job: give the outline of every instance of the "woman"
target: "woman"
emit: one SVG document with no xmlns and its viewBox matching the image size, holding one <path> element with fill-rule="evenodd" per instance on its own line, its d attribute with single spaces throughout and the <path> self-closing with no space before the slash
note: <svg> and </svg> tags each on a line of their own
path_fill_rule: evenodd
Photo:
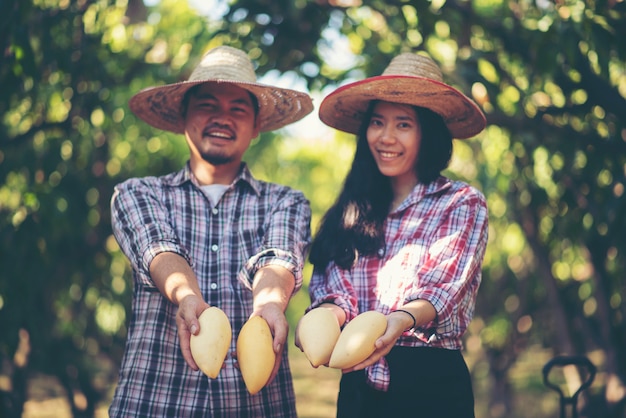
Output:
<svg viewBox="0 0 626 418">
<path fill-rule="evenodd" d="M 462 337 L 473 315 L 475 300 L 481 277 L 481 266 L 487 241 L 487 209 L 484 197 L 479 191 L 465 183 L 446 178 L 440 174 L 448 165 L 452 151 L 452 138 L 469 138 L 485 128 L 485 117 L 476 104 L 461 93 L 443 82 L 440 70 L 432 60 L 422 55 L 407 53 L 395 57 L 382 75 L 343 86 L 325 98 L 320 107 L 320 118 L 327 125 L 357 135 L 357 147 L 353 163 L 337 201 L 324 216 L 309 255 L 315 270 L 310 283 L 311 309 L 331 309 L 342 327 L 360 313 L 372 310 L 381 312 L 387 316 L 387 330 L 376 342 L 376 350 L 367 360 L 343 372 L 337 406 L 337 417 L 474 417 L 474 401 L 470 376 L 462 355 Z"/>
</svg>

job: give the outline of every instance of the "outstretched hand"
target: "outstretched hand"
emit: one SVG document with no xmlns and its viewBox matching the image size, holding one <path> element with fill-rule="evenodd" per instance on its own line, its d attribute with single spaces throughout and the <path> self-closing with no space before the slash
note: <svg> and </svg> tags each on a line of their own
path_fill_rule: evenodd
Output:
<svg viewBox="0 0 626 418">
<path fill-rule="evenodd" d="M 350 368 L 341 370 L 346 373 L 363 369 L 378 362 L 380 359 L 388 354 L 394 346 L 399 337 L 402 335 L 405 329 L 405 325 L 403 321 L 399 319 L 397 315 L 387 315 L 387 327 L 384 334 L 375 341 L 375 351 L 366 359 Z"/>
<path fill-rule="evenodd" d="M 191 335 L 197 335 L 200 330 L 200 326 L 198 318 L 204 310 L 210 307 L 203 299 L 195 295 L 188 295 L 181 300 L 176 316 L 176 320 L 181 351 L 184 359 L 193 370 L 199 370 L 198 366 L 195 362 L 191 353 L 190 344 Z"/>
<path fill-rule="evenodd" d="M 289 325 L 285 315 L 281 307 L 273 303 L 268 303 L 259 307 L 251 316 L 261 316 L 266 320 L 268 324 L 273 337 L 273 349 L 276 356 L 274 368 L 268 382 L 268 384 L 274 379 L 278 372 L 288 335 Z"/>
</svg>

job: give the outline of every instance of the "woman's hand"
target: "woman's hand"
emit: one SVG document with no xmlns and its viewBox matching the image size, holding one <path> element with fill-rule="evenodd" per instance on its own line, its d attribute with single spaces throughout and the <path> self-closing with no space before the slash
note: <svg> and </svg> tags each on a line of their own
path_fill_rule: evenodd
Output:
<svg viewBox="0 0 626 418">
<path fill-rule="evenodd" d="M 388 354 L 394 346 L 399 337 L 403 334 L 408 327 L 407 324 L 407 318 L 411 319 L 406 313 L 394 311 L 387 315 L 387 327 L 384 334 L 375 341 L 375 351 L 365 360 L 350 368 L 341 370 L 346 373 L 363 369 L 378 362 L 380 359 Z M 412 319 L 410 321 L 412 325 Z"/>
<path fill-rule="evenodd" d="M 303 328 L 307 330 L 308 336 L 305 336 L 305 344 L 309 345 L 309 352 L 305 353 L 312 367 L 316 368 L 320 365 L 328 366 L 328 361 L 323 362 L 327 354 L 330 355 L 339 336 L 341 331 L 341 325 L 345 320 L 345 312 L 337 305 L 330 303 L 324 303 L 313 309 L 301 317 L 296 326 L 294 344 L 304 353 L 304 348 L 302 344 L 300 333 Z M 311 340 L 312 335 L 314 335 L 315 340 L 314 344 Z M 322 331 L 324 335 L 316 335 Z M 313 344 L 315 348 L 311 347 Z"/>
</svg>

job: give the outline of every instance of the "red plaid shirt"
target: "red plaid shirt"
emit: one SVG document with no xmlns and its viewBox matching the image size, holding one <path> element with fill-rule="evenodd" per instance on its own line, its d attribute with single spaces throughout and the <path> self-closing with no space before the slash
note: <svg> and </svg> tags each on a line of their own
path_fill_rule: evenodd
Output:
<svg viewBox="0 0 626 418">
<path fill-rule="evenodd" d="M 217 379 L 210 379 L 201 372 L 192 370 L 182 358 L 175 319 L 177 308 L 160 294 L 149 275 L 149 265 L 156 255 L 165 251 L 178 253 L 189 261 L 196 275 L 204 298 L 208 303 L 224 310 L 234 328 L 230 351 L 234 351 L 238 333 L 252 311 L 251 282 L 257 269 L 267 265 L 279 265 L 291 271 L 296 279 L 295 293 L 301 286 L 304 253 L 309 241 L 310 207 L 303 194 L 287 187 L 255 180 L 245 166 L 217 204 L 213 207 L 187 166 L 183 170 L 165 176 L 131 179 L 117 186 L 112 202 L 112 221 L 114 233 L 125 255 L 129 258 L 134 277 L 133 308 L 119 381 L 110 410 L 110 417 L 247 417 L 290 418 L 296 416 L 295 397 L 286 349 L 277 378 L 256 395 L 250 396 L 230 355 Z"/>
<path fill-rule="evenodd" d="M 385 225 L 385 248 L 376 256 L 360 257 L 351 270 L 344 270 L 331 263 L 324 270 L 316 268 L 310 282 L 311 309 L 327 301 L 344 308 L 348 322 L 361 312 L 375 310 L 387 314 L 413 300 L 424 299 L 431 302 L 437 313 L 437 320 L 403 334 L 395 345 L 412 347 L 426 346 L 450 349 L 462 349 L 462 337 L 473 316 L 476 295 L 481 279 L 481 267 L 487 243 L 488 223 L 486 201 L 481 192 L 464 183 L 441 177 L 426 185 L 418 184 L 401 205 L 387 217 Z M 367 369 L 369 384 L 381 390 L 386 390 L 389 382 L 389 373 L 384 359 Z"/>
</svg>

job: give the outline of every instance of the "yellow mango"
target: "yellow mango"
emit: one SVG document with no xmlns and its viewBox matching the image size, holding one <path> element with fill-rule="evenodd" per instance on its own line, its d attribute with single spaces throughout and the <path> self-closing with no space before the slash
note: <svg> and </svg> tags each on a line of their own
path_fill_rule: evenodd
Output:
<svg viewBox="0 0 626 418">
<path fill-rule="evenodd" d="M 328 309 L 324 308 L 317 308 L 310 311 L 301 318 L 298 325 L 298 334 L 301 348 L 312 366 L 317 367 L 328 363 L 336 343 L 341 333 L 340 326 L 334 313 Z"/>
<path fill-rule="evenodd" d="M 276 357 L 273 348 L 273 338 L 268 324 L 265 319 L 259 316 L 254 316 L 247 321 L 243 326 L 238 337 L 236 350 L 240 370 L 248 392 L 253 395 L 259 392 L 267 383 L 274 368 Z"/>
<path fill-rule="evenodd" d="M 211 378 L 216 378 L 219 374 L 231 343 L 232 337 L 232 331 L 230 323 L 225 313 L 219 308 L 213 306 L 208 308 L 199 316 L 200 330 L 198 334 L 191 336 L 190 345 L 192 356 L 201 371 Z"/>
<path fill-rule="evenodd" d="M 385 315 L 376 311 L 367 311 L 358 315 L 347 324 L 341 333 L 333 351 L 329 363 L 329 367 L 333 368 L 342 369 L 350 368 L 368 358 L 375 350 L 375 341 L 384 334 L 387 326 L 387 320 Z"/>
</svg>

